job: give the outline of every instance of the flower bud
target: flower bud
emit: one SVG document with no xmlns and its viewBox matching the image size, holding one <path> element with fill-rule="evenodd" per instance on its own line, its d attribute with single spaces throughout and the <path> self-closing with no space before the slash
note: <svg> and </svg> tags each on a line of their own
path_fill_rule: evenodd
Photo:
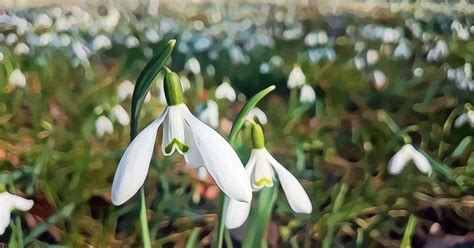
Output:
<svg viewBox="0 0 474 248">
<path fill-rule="evenodd" d="M 254 150 L 255 149 L 260 149 L 265 147 L 265 140 L 263 130 L 261 126 L 257 123 L 255 122 L 251 122 L 251 136 Z"/>
<path fill-rule="evenodd" d="M 184 103 L 184 98 L 181 83 L 178 75 L 170 70 L 169 68 L 165 67 L 164 89 L 166 99 L 169 106 L 180 105 L 178 104 Z"/>
</svg>

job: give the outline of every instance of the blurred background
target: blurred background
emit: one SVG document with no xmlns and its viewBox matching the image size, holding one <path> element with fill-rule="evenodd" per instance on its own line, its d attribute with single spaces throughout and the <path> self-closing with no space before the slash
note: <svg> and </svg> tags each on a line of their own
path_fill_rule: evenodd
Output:
<svg viewBox="0 0 474 248">
<path fill-rule="evenodd" d="M 211 100 L 217 103 L 219 117 L 215 129 L 227 136 L 234 120 L 246 100 L 265 87 L 274 84 L 278 88 L 258 106 L 264 113 L 257 116 L 265 131 L 268 150 L 299 179 L 313 201 L 312 215 L 299 215 L 292 212 L 281 189 L 274 204 L 268 206 L 273 211 L 261 244 L 252 247 L 395 247 L 406 245 L 405 236 L 413 247 L 471 247 L 474 239 L 474 158 L 472 137 L 474 128 L 472 62 L 474 58 L 474 4 L 469 1 L 313 1 L 51 1 L 2 0 L 0 4 L 0 178 L 10 192 L 35 200 L 35 206 L 27 213 L 13 213 L 11 226 L 0 239 L 0 245 L 15 246 L 20 238 L 29 246 L 63 245 L 77 247 L 135 247 L 141 245 L 136 201 L 117 208 L 110 203 L 110 188 L 114 173 L 123 152 L 129 142 L 130 103 L 135 81 L 148 60 L 157 54 L 170 38 L 178 41 L 167 66 L 180 75 L 188 107 L 205 121 Z M 160 137 L 145 186 L 150 229 L 154 247 L 208 247 L 214 243 L 218 206 L 219 190 L 210 178 L 188 168 L 180 156 L 162 157 Z M 407 138 L 430 160 L 434 172 L 428 176 L 421 173 L 410 163 L 399 176 L 387 174 L 387 164 Z M 153 84 L 143 107 L 140 128 L 149 123 L 165 108 L 160 75 Z M 239 137 L 237 150 L 245 165 L 251 148 L 248 128 Z M 226 234 L 226 246 L 241 247 L 248 226 Z M 407 228 L 408 219 L 413 213 L 417 221 L 413 228 Z M 295 81 L 303 81 L 304 87 L 292 87 Z"/>
</svg>

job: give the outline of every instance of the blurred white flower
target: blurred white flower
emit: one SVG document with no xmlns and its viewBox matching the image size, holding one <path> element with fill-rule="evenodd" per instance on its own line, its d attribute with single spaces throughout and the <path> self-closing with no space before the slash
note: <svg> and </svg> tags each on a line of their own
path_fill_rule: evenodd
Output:
<svg viewBox="0 0 474 248">
<path fill-rule="evenodd" d="M 16 69 L 12 71 L 9 77 L 9 85 L 11 85 L 15 87 L 19 87 L 24 88 L 26 85 L 26 78 L 24 74 L 22 73 L 20 69 Z"/>
<path fill-rule="evenodd" d="M 455 31 L 459 39 L 464 40 L 466 41 L 470 39 L 470 34 L 468 28 L 463 27 L 463 25 L 458 21 L 456 20 L 452 22 L 451 26 L 451 30 Z"/>
<path fill-rule="evenodd" d="M 146 29 L 145 33 L 145 37 L 152 43 L 156 43 L 157 42 L 160 40 L 160 37 L 158 33 L 155 29 L 151 28 L 147 29 Z"/>
<path fill-rule="evenodd" d="M 250 110 L 250 111 L 246 117 L 247 120 L 252 121 L 257 120 L 260 124 L 264 125 L 267 124 L 268 120 L 266 115 L 260 108 L 256 107 Z"/>
<path fill-rule="evenodd" d="M 316 99 L 316 94 L 314 90 L 310 85 L 306 84 L 301 88 L 299 99 L 301 103 L 311 103 L 315 101 Z"/>
<path fill-rule="evenodd" d="M 454 125 L 457 129 L 458 128 L 462 126 L 467 122 L 474 128 L 474 110 L 468 110 L 467 112 L 462 114 L 457 117 L 454 123 Z"/>
<path fill-rule="evenodd" d="M 45 29 L 51 27 L 51 26 L 53 22 L 52 20 L 47 14 L 41 13 L 36 18 L 34 22 L 34 26 L 37 28 L 43 28 Z"/>
<path fill-rule="evenodd" d="M 11 194 L 5 191 L 0 193 L 0 235 L 3 235 L 6 229 L 9 225 L 11 218 L 11 213 L 13 210 L 28 211 L 32 208 L 34 204 L 33 200 L 29 200 L 19 196 Z"/>
<path fill-rule="evenodd" d="M 219 125 L 219 112 L 218 105 L 215 101 L 211 100 L 208 100 L 205 107 L 198 113 L 198 118 L 205 123 L 216 129 Z"/>
<path fill-rule="evenodd" d="M 97 118 L 95 123 L 96 135 L 100 138 L 104 136 L 106 134 L 112 134 L 113 132 L 113 125 L 110 119 L 103 115 L 102 115 Z"/>
<path fill-rule="evenodd" d="M 52 45 L 53 41 L 54 37 L 55 38 L 52 32 L 47 32 L 49 33 L 44 33 L 39 36 L 38 45 L 42 47 L 44 47 L 48 45 Z"/>
<path fill-rule="evenodd" d="M 306 82 L 306 78 L 304 73 L 299 65 L 295 65 L 291 71 L 289 75 L 287 83 L 287 87 L 290 89 L 293 89 L 297 87 L 303 86 Z"/>
<path fill-rule="evenodd" d="M 122 125 L 123 126 L 127 126 L 130 122 L 130 118 L 126 110 L 120 105 L 117 105 L 112 108 L 111 113 L 112 118 L 118 121 L 118 123 Z"/>
<path fill-rule="evenodd" d="M 119 101 L 123 101 L 133 95 L 134 87 L 133 83 L 132 82 L 128 80 L 123 80 L 119 85 L 117 90 L 117 94 Z"/>
<path fill-rule="evenodd" d="M 409 42 L 404 39 L 402 39 L 399 43 L 395 49 L 393 54 L 395 58 L 400 59 L 405 59 L 405 60 L 409 59 L 412 55 L 412 50 L 410 46 L 409 47 Z"/>
<path fill-rule="evenodd" d="M 189 90 L 190 88 L 191 90 L 191 83 L 187 76 L 185 75 L 181 75 L 180 78 L 181 85 L 183 92 L 185 92 Z"/>
<path fill-rule="evenodd" d="M 379 70 L 375 70 L 373 73 L 372 78 L 373 84 L 375 88 L 375 89 L 380 90 L 384 89 L 386 86 L 388 82 L 386 75 L 381 71 Z"/>
<path fill-rule="evenodd" d="M 215 93 L 215 95 L 217 99 L 223 99 L 225 98 L 232 102 L 234 102 L 236 99 L 236 93 L 235 91 L 227 80 L 225 80 L 216 88 Z"/>
<path fill-rule="evenodd" d="M 18 36 L 14 33 L 9 33 L 6 37 L 5 42 L 7 45 L 11 45 L 18 41 Z"/>
<path fill-rule="evenodd" d="M 354 64 L 357 70 L 361 71 L 362 70 L 366 67 L 366 63 L 364 59 L 358 56 L 354 58 Z"/>
<path fill-rule="evenodd" d="M 139 44 L 139 40 L 134 36 L 130 35 L 125 38 L 125 47 L 129 48 L 133 48 L 138 46 Z"/>
<path fill-rule="evenodd" d="M 0 62 L 3 61 L 5 57 L 3 52 L 0 52 Z"/>
<path fill-rule="evenodd" d="M 427 158 L 410 144 L 406 144 L 390 159 L 388 166 L 388 172 L 393 175 L 397 175 L 401 173 L 401 172 L 411 159 L 420 172 L 427 174 L 431 172 L 431 166 Z"/>
<path fill-rule="evenodd" d="M 30 50 L 30 48 L 26 44 L 21 42 L 16 45 L 14 49 L 14 53 L 17 55 L 24 55 L 29 54 Z"/>
<path fill-rule="evenodd" d="M 79 60 L 83 66 L 87 67 L 91 66 L 90 65 L 88 58 L 88 52 L 86 47 L 79 42 L 74 42 L 72 47 L 74 52 L 76 56 Z"/>
<path fill-rule="evenodd" d="M 201 167 L 197 168 L 197 170 L 198 178 L 202 181 L 206 181 L 209 175 L 209 174 L 206 168 L 204 167 Z"/>
<path fill-rule="evenodd" d="M 380 55 L 378 51 L 374 49 L 369 49 L 367 52 L 366 56 L 366 60 L 368 65 L 372 65 L 376 64 L 379 60 L 380 59 Z"/>
<path fill-rule="evenodd" d="M 190 71 L 194 74 L 199 74 L 201 71 L 201 67 L 199 61 L 194 57 L 192 57 L 188 59 L 185 64 L 185 68 Z"/>
<path fill-rule="evenodd" d="M 414 69 L 413 72 L 414 76 L 417 77 L 422 77 L 424 73 L 424 70 L 422 68 L 418 67 Z"/>
<path fill-rule="evenodd" d="M 448 57 L 449 53 L 449 50 L 447 44 L 444 40 L 440 40 L 436 43 L 435 47 L 429 50 L 427 56 L 427 60 L 431 62 L 432 61 L 438 61 L 447 57 Z"/>
<path fill-rule="evenodd" d="M 318 34 L 315 32 L 311 32 L 309 33 L 305 36 L 305 37 L 304 41 L 307 46 L 314 46 L 318 44 Z"/>
<path fill-rule="evenodd" d="M 103 49 L 108 49 L 112 47 L 112 43 L 110 39 L 106 36 L 104 35 L 100 35 L 96 37 L 95 37 L 92 44 L 93 49 L 96 51 Z"/>
</svg>

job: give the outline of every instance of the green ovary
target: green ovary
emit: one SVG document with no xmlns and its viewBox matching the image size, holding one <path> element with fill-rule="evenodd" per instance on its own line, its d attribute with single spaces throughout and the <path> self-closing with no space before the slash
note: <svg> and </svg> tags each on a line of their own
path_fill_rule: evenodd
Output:
<svg viewBox="0 0 474 248">
<path fill-rule="evenodd" d="M 190 148 L 176 139 L 173 139 L 165 148 L 166 153 L 171 153 L 171 151 L 172 151 L 175 144 L 182 153 L 186 153 L 189 149 Z"/>
</svg>

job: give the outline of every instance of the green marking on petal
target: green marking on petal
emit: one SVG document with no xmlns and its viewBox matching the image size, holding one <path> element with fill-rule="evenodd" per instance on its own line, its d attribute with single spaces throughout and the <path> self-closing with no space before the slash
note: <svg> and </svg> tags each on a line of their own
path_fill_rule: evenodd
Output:
<svg viewBox="0 0 474 248">
<path fill-rule="evenodd" d="M 271 179 L 267 178 L 262 178 L 255 183 L 255 184 L 257 187 L 261 187 L 265 185 L 265 186 L 270 187 L 273 185 L 273 181 Z"/>
<path fill-rule="evenodd" d="M 172 152 L 174 146 L 176 145 L 181 152 L 186 153 L 189 149 L 190 148 L 186 145 L 182 143 L 176 139 L 173 139 L 165 148 L 165 152 L 167 153 L 171 153 L 171 150 Z"/>
</svg>

